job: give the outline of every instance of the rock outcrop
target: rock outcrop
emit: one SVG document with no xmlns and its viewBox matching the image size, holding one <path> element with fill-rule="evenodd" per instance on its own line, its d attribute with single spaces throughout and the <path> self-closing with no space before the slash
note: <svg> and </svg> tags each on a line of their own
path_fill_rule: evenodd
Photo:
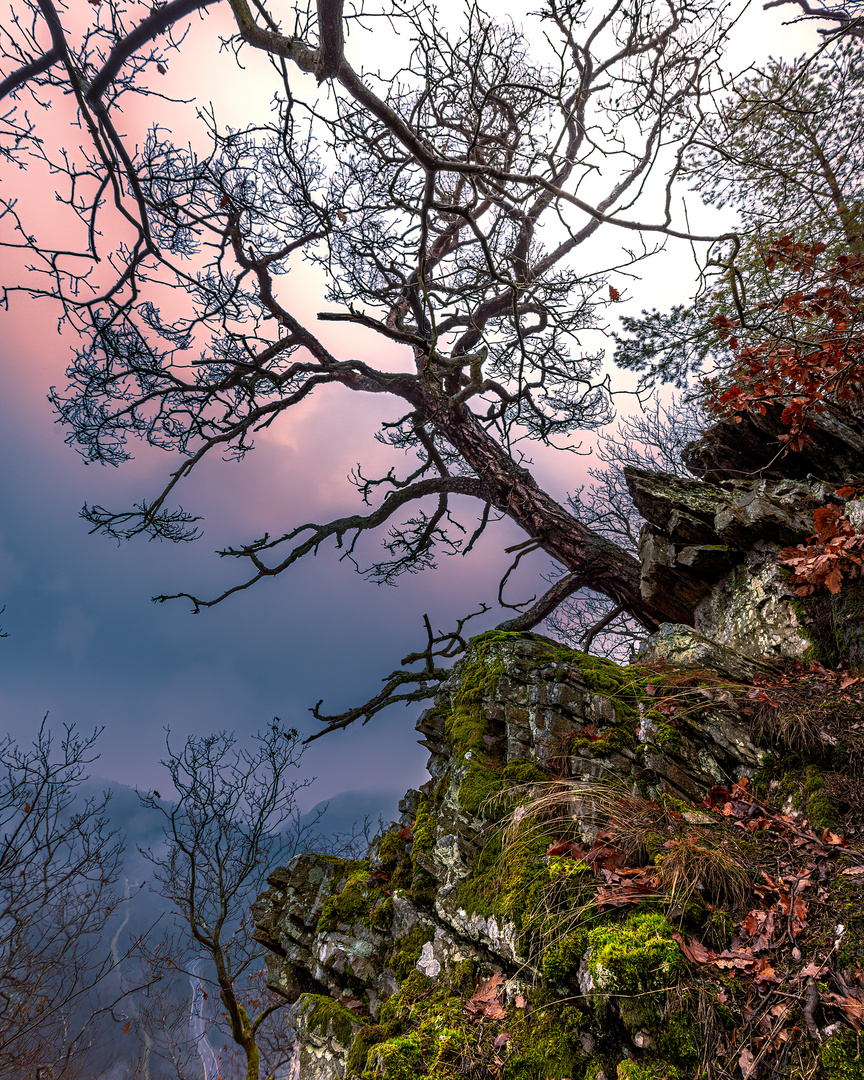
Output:
<svg viewBox="0 0 864 1080">
<path fill-rule="evenodd" d="M 717 450 L 712 479 L 691 481 L 630 469 L 626 479 L 645 524 L 640 545 L 644 595 L 672 591 L 680 603 L 680 623 L 663 626 L 629 668 L 570 650 L 538 634 L 494 631 L 476 638 L 416 727 L 429 751 L 429 781 L 399 804 L 402 815 L 359 861 L 308 853 L 273 873 L 255 908 L 256 938 L 269 950 L 270 985 L 295 1003 L 299 1080 L 403 1080 L 407 1077 L 608 1080 L 685 1080 L 690 1077 L 864 1077 L 856 1032 L 864 1029 L 864 904 L 864 679 L 837 665 L 842 658 L 864 662 L 856 580 L 835 596 L 797 597 L 777 553 L 812 533 L 814 509 L 841 504 L 854 516 L 861 500 L 840 498 L 833 482 L 806 477 L 739 480 L 722 474 Z M 832 442 L 832 470 L 843 454 Z"/>
</svg>

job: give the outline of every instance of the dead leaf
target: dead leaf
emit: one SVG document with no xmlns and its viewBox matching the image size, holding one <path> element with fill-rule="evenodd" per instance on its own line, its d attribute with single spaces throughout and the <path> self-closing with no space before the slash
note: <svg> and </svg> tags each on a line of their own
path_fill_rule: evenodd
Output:
<svg viewBox="0 0 864 1080">
<path fill-rule="evenodd" d="M 823 1003 L 833 1004 L 840 1008 L 853 1028 L 859 1032 L 864 1030 L 864 1002 L 858 998 L 850 995 L 842 995 L 834 993 L 825 993 L 820 996 Z"/>
<path fill-rule="evenodd" d="M 674 939 L 679 945 L 686 958 L 692 962 L 702 964 L 711 962 L 717 955 L 703 945 L 699 942 L 692 939 L 685 940 L 677 931 L 672 934 Z"/>
<path fill-rule="evenodd" d="M 741 1052 L 738 1063 L 744 1080 L 749 1080 L 750 1077 L 754 1075 L 755 1069 L 755 1060 L 750 1048 L 744 1048 Z"/>
<path fill-rule="evenodd" d="M 495 974 L 489 979 L 480 984 L 476 989 L 470 1000 L 466 1002 L 464 1007 L 471 1015 L 484 1015 L 492 1019 L 504 1019 L 507 1011 L 497 999 L 502 992 L 506 981 L 501 974 Z"/>
<path fill-rule="evenodd" d="M 810 978 L 808 977 L 819 978 L 825 972 L 825 965 L 818 965 L 812 961 L 799 972 L 797 979 Z"/>
<path fill-rule="evenodd" d="M 510 1033 L 504 1032 L 497 1036 L 493 1043 L 494 1047 L 499 1048 L 505 1045 L 511 1039 Z"/>
<path fill-rule="evenodd" d="M 472 996 L 471 1001 L 475 1003 L 483 1003 L 491 1001 L 497 996 L 500 989 L 504 984 L 505 980 L 501 974 L 495 974 L 490 979 L 486 980 L 479 985 Z"/>
</svg>

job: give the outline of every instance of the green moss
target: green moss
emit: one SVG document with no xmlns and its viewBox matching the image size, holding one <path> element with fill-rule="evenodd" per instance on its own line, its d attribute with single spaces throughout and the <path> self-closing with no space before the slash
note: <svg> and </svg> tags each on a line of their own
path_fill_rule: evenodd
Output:
<svg viewBox="0 0 864 1080">
<path fill-rule="evenodd" d="M 551 878 L 564 877 L 571 880 L 580 880 L 593 885 L 597 883 L 594 872 L 587 863 L 578 859 L 570 858 L 561 858 L 551 857 L 546 864 L 547 873 Z"/>
<path fill-rule="evenodd" d="M 385 1077 L 389 1080 L 414 1080 L 417 1075 L 427 1073 L 418 1035 L 413 1032 L 403 1036 L 399 1036 L 372 1047 L 367 1057 L 367 1073 L 372 1064 L 372 1076 Z"/>
<path fill-rule="evenodd" d="M 576 985 L 576 979 L 581 962 L 587 946 L 587 935 L 584 929 L 578 929 L 554 943 L 543 952 L 541 968 L 544 986 L 556 987 L 564 989 Z"/>
<path fill-rule="evenodd" d="M 518 784 L 528 784 L 548 781 L 549 775 L 533 762 L 527 761 L 515 761 L 507 764 L 503 769 L 501 775 L 506 782 Z"/>
<path fill-rule="evenodd" d="M 508 1047 L 509 1053 L 504 1074 L 507 1080 L 560 1080 L 581 1075 L 588 1059 L 582 1047 L 580 1036 L 586 1021 L 585 1014 L 575 1006 L 558 1003 L 542 994 L 534 994 L 530 1003 L 530 1010 L 527 1015 L 521 1013 L 507 1022 L 511 1038 Z"/>
<path fill-rule="evenodd" d="M 327 932 L 335 930 L 340 924 L 349 926 L 361 920 L 369 913 L 371 905 L 366 886 L 370 867 L 368 860 L 346 862 L 347 876 L 340 891 L 330 896 L 324 903 L 318 925 L 319 932 Z"/>
<path fill-rule="evenodd" d="M 813 829 L 819 831 L 825 828 L 837 829 L 839 819 L 838 810 L 830 796 L 823 768 L 809 760 L 797 751 L 781 754 L 774 753 L 767 756 L 760 770 L 753 779 L 753 791 L 759 797 L 766 798 L 771 788 L 772 780 L 780 781 L 772 800 L 777 805 L 782 805 L 789 800 L 795 808 L 803 812 Z"/>
<path fill-rule="evenodd" d="M 533 762 L 512 762 L 501 768 L 491 762 L 488 756 L 477 754 L 459 787 L 458 798 L 460 808 L 471 815 L 484 817 L 488 820 L 497 821 L 512 810 L 519 798 L 518 786 L 546 781 L 549 777 Z"/>
<path fill-rule="evenodd" d="M 457 993 L 466 993 L 474 986 L 477 975 L 477 961 L 472 958 L 468 958 L 452 965 L 449 971 L 450 987 Z"/>
<path fill-rule="evenodd" d="M 433 909 L 438 889 L 438 882 L 433 876 L 420 867 L 415 867 L 412 875 L 410 888 L 408 894 L 415 904 L 422 908 Z"/>
<path fill-rule="evenodd" d="M 359 922 L 368 927 L 386 930 L 392 921 L 392 900 L 388 906 L 386 902 L 391 884 L 377 876 L 370 881 L 369 876 L 372 868 L 370 860 L 354 860 L 344 862 L 345 875 L 340 881 L 335 892 L 324 901 L 318 924 L 319 932 L 331 932 L 342 926 L 352 926 Z"/>
<path fill-rule="evenodd" d="M 636 714 L 635 701 L 643 696 L 638 686 L 639 677 L 643 674 L 642 669 L 631 666 L 624 668 L 610 660 L 562 646 L 555 646 L 551 644 L 544 650 L 540 660 L 544 663 L 559 663 L 577 666 L 587 687 L 594 692 L 614 700 L 617 712 L 620 697 L 620 703 L 625 713 Z M 624 718 L 619 715 L 619 720 Z"/>
<path fill-rule="evenodd" d="M 370 1024 L 364 1025 L 357 1033 L 351 1045 L 346 1064 L 346 1076 L 362 1075 L 365 1071 L 369 1052 L 373 1047 L 392 1038 L 401 1032 L 402 1026 L 398 1020 L 392 1020 L 388 1023 Z"/>
<path fill-rule="evenodd" d="M 858 1041 L 853 1031 L 847 1030 L 834 1035 L 824 1043 L 820 1051 L 820 1060 L 824 1068 L 828 1069 L 828 1075 L 834 1080 L 864 1080 L 864 1059 L 858 1049 Z"/>
<path fill-rule="evenodd" d="M 699 1030 L 693 1018 L 698 1004 L 694 1000 L 686 1003 L 692 1008 L 685 1007 L 665 1017 L 652 1032 L 659 1052 L 665 1062 L 671 1062 L 684 1067 L 694 1066 L 698 1061 L 700 1054 L 700 1039 Z"/>
<path fill-rule="evenodd" d="M 620 1062 L 617 1068 L 617 1074 L 618 1080 L 679 1080 L 681 1074 L 675 1067 L 666 1062 L 654 1062 L 638 1064 L 630 1059 Z"/>
<path fill-rule="evenodd" d="M 307 994 L 303 998 L 306 1026 L 309 1031 L 317 1032 L 324 1036 L 330 1035 L 346 1048 L 351 1046 L 357 1024 L 357 1017 L 331 997 Z"/>
<path fill-rule="evenodd" d="M 378 845 L 377 855 L 384 867 L 390 869 L 396 866 L 405 854 L 406 841 L 401 838 L 398 832 L 389 832 L 383 836 Z"/>
<path fill-rule="evenodd" d="M 414 971 L 425 944 L 434 939 L 434 931 L 429 927 L 418 925 L 407 935 L 397 940 L 398 952 L 390 959 L 390 965 L 397 979 L 400 983 Z"/>
<path fill-rule="evenodd" d="M 498 771 L 492 768 L 481 758 L 472 762 L 458 789 L 458 800 L 461 810 L 473 816 L 480 816 L 481 810 L 486 817 L 494 817 L 494 809 L 487 804 L 500 789 L 501 784 Z"/>
<path fill-rule="evenodd" d="M 828 793 L 828 789 L 821 769 L 813 765 L 809 765 L 803 770 L 802 777 L 804 793 L 804 799 L 802 808 L 812 828 L 817 831 L 821 831 L 826 828 L 836 828 L 838 823 L 837 811 Z"/>
<path fill-rule="evenodd" d="M 436 822 L 434 817 L 429 813 L 427 807 L 420 805 L 413 828 L 414 844 L 418 850 L 426 854 L 431 854 L 434 847 L 434 839 Z"/>
<path fill-rule="evenodd" d="M 596 989 L 603 993 L 628 995 L 665 988 L 674 982 L 683 965 L 683 956 L 673 937 L 674 929 L 659 911 L 637 911 L 620 923 L 607 923 L 588 932 L 588 944 L 591 951 L 589 966 Z"/>
<path fill-rule="evenodd" d="M 667 753 L 676 753 L 680 750 L 682 739 L 680 731 L 668 723 L 662 723 L 657 728 L 654 737 L 654 742 L 658 748 Z"/>
<path fill-rule="evenodd" d="M 374 906 L 370 914 L 369 921 L 370 927 L 381 932 L 386 932 L 391 928 L 394 916 L 394 908 L 392 896 L 384 899 Z"/>
<path fill-rule="evenodd" d="M 497 646 L 509 640 L 507 635 L 493 632 L 473 639 L 469 644 L 469 650 L 462 667 L 459 686 L 454 697 L 451 711 L 445 721 L 445 732 L 448 740 L 456 751 L 480 750 L 484 748 L 483 736 L 488 733 L 488 723 L 483 706 L 484 699 L 490 695 L 498 679 L 506 671 Z"/>
</svg>

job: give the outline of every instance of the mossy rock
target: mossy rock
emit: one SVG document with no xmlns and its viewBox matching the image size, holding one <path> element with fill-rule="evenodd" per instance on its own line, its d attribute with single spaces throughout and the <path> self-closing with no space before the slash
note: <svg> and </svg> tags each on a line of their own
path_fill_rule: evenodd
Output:
<svg viewBox="0 0 864 1080">
<path fill-rule="evenodd" d="M 430 813 L 427 806 L 421 805 L 418 809 L 413 828 L 413 842 L 417 849 L 426 854 L 431 854 L 434 844 L 436 820 Z"/>
<path fill-rule="evenodd" d="M 389 965 L 400 983 L 408 977 L 416 968 L 416 964 L 420 957 L 425 944 L 434 939 L 434 932 L 431 927 L 418 925 L 407 935 L 396 940 L 396 950 L 389 960 Z"/>
<path fill-rule="evenodd" d="M 422 1075 L 426 1073 L 425 1061 L 422 1052 L 418 1035 L 413 1032 L 376 1045 L 371 1049 L 367 1059 L 367 1073 L 369 1073 L 368 1064 L 374 1065 L 370 1075 L 387 1080 L 414 1080 L 418 1074 Z"/>
<path fill-rule="evenodd" d="M 684 958 L 673 936 L 674 929 L 662 913 L 648 910 L 634 912 L 622 922 L 607 923 L 588 931 L 589 969 L 597 992 L 613 995 L 632 995 L 668 988 L 674 984 L 684 965 Z"/>
<path fill-rule="evenodd" d="M 488 756 L 475 754 L 469 768 L 458 789 L 458 801 L 461 809 L 475 817 L 480 816 L 493 821 L 498 821 L 512 810 L 518 799 L 518 786 L 547 781 L 549 776 L 532 762 L 511 762 L 502 767 L 492 764 Z"/>
<path fill-rule="evenodd" d="M 508 1044 L 508 1054 L 504 1074 L 506 1080 L 561 1080 L 582 1075 L 588 1059 L 582 1044 L 581 1035 L 587 1020 L 585 1013 L 577 1007 L 557 1002 L 554 996 L 531 994 L 529 1014 L 508 1018 L 507 1025 L 511 1038 Z"/>
<path fill-rule="evenodd" d="M 350 862 L 346 864 L 347 876 L 343 880 L 341 889 L 332 895 L 324 902 L 318 924 L 319 932 L 335 931 L 339 925 L 349 926 L 361 920 L 369 913 L 370 905 L 366 884 L 370 869 L 370 864 L 368 860 Z"/>
<path fill-rule="evenodd" d="M 397 865 L 405 855 L 406 847 L 406 842 L 397 832 L 393 831 L 385 834 L 378 843 L 377 854 L 379 860 L 386 869 L 391 869 Z"/>
<path fill-rule="evenodd" d="M 302 999 L 302 1007 L 307 1031 L 319 1034 L 323 1038 L 331 1038 L 346 1049 L 351 1046 L 358 1028 L 358 1021 L 355 1015 L 330 996 L 306 994 Z"/>
<path fill-rule="evenodd" d="M 543 953 L 541 968 L 544 986 L 565 988 L 575 985 L 583 957 L 587 947 L 587 932 L 583 929 L 578 929 L 550 945 Z"/>
<path fill-rule="evenodd" d="M 792 602 L 792 606 L 802 631 L 811 644 L 805 659 L 816 661 L 834 669 L 844 660 L 854 668 L 864 665 L 864 581 L 845 581 L 843 588 L 839 594 L 819 593 Z"/>
<path fill-rule="evenodd" d="M 488 731 L 488 722 L 483 708 L 484 700 L 490 696 L 498 679 L 506 671 L 499 647 L 510 639 L 508 635 L 494 631 L 474 638 L 469 644 L 469 650 L 460 670 L 459 684 L 453 698 L 451 709 L 445 721 L 445 732 L 448 740 L 456 751 L 480 750 L 484 748 L 484 736 Z"/>
</svg>

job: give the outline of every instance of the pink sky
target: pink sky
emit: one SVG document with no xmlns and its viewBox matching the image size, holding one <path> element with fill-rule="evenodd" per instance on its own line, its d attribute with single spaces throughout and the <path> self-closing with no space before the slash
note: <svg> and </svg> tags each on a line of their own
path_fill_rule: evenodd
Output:
<svg viewBox="0 0 864 1080">
<path fill-rule="evenodd" d="M 371 695 L 402 654 L 422 644 L 421 613 L 428 611 L 441 630 L 482 600 L 493 601 L 498 577 L 507 560 L 502 544 L 520 538 L 506 526 L 487 538 L 471 560 L 449 559 L 440 571 L 404 579 L 397 590 L 370 585 L 328 553 L 193 620 L 185 603 L 153 607 L 150 595 L 187 588 L 215 592 L 236 579 L 237 566 L 214 558 L 214 548 L 306 521 L 358 510 L 359 499 L 344 477 L 360 461 L 372 472 L 386 457 L 371 436 L 380 417 L 396 415 L 398 406 L 335 389 L 317 394 L 286 423 L 260 436 L 257 450 L 241 465 L 210 461 L 178 500 L 205 517 L 203 541 L 181 548 L 138 541 L 118 547 L 105 538 L 89 537 L 76 513 L 84 501 L 116 507 L 153 494 L 172 466 L 165 454 L 140 448 L 135 461 L 119 469 L 86 468 L 55 425 L 45 394 L 51 384 L 63 384 L 70 339 L 57 331 L 52 307 L 17 296 L 3 319 L 3 570 L 5 610 L 5 718 L 9 731 L 24 740 L 49 709 L 53 726 L 105 724 L 99 774 L 145 787 L 157 785 L 162 726 L 203 734 L 223 727 L 252 731 L 275 715 L 311 730 L 316 723 L 304 710 L 320 698 L 337 710 Z M 310 803 L 347 788 L 403 788 L 422 781 L 425 752 L 415 745 L 411 729 L 417 711 L 398 708 L 393 715 L 315 743 L 305 764 L 323 779 L 311 790 Z M 214 42 L 228 28 L 227 11 L 216 8 L 203 21 L 192 18 L 190 38 L 164 78 L 169 92 L 214 99 L 220 120 L 237 124 L 267 105 L 272 88 L 263 57 L 246 51 L 244 72 Z M 815 39 L 811 28 L 782 29 L 779 14 L 755 9 L 736 39 L 733 65 L 799 52 Z M 634 299 L 629 310 L 686 299 L 693 274 L 688 253 L 680 246 L 646 267 L 648 281 L 627 286 Z M 42 236 L 62 234 L 69 224 L 44 171 L 10 172 L 7 165 L 3 189 L 17 189 L 23 211 Z M 558 499 L 578 486 L 590 461 L 567 454 L 537 453 L 537 474 Z M 174 138 L 195 137 L 188 111 L 149 100 L 124 115 L 131 138 L 139 137 L 154 117 L 174 130 Z M 322 336 L 335 350 L 381 365 L 401 362 L 398 349 L 383 357 L 379 337 L 329 325 Z M 46 139 L 80 139 L 64 99 L 57 101 L 44 130 Z M 286 283 L 310 315 L 322 307 L 314 280 L 295 274 Z M 541 585 L 528 567 L 514 590 L 524 600 Z M 16 258 L 6 255 L 3 268 L 14 273 Z M 517 18 L 523 6 L 506 6 Z"/>
</svg>

